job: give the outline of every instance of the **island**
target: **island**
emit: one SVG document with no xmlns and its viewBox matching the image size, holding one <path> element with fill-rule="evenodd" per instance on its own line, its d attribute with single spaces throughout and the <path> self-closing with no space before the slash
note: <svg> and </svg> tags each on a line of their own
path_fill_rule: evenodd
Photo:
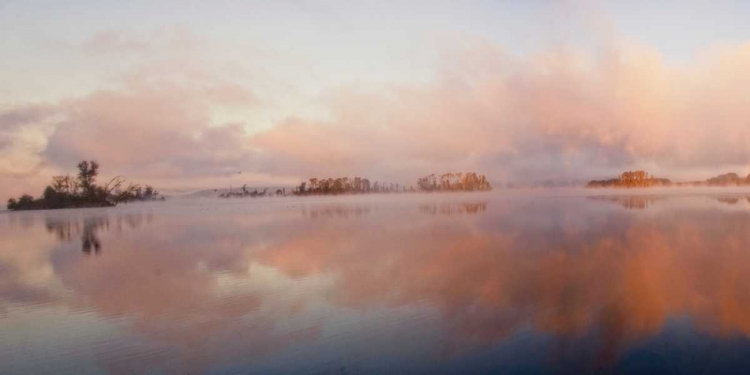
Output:
<svg viewBox="0 0 750 375">
<path fill-rule="evenodd" d="M 361 177 L 351 177 L 322 178 L 314 177 L 302 182 L 287 192 L 286 188 L 280 188 L 275 191 L 275 196 L 287 196 L 330 195 L 353 194 L 398 193 L 431 192 L 487 191 L 493 189 L 487 178 L 483 175 L 472 172 L 458 173 L 445 173 L 440 175 L 432 174 L 417 179 L 416 187 L 402 184 L 376 181 Z M 238 191 L 232 190 L 218 194 L 219 198 L 259 197 L 274 196 L 273 191 L 267 188 L 251 190 L 244 184 Z"/>
<path fill-rule="evenodd" d="M 356 177 L 352 178 L 346 177 L 338 178 L 311 178 L 307 181 L 302 182 L 292 190 L 292 195 L 328 195 L 351 194 L 387 193 L 408 192 L 412 192 L 416 190 L 412 187 L 408 187 L 405 185 L 375 181 L 371 182 L 371 180 L 367 178 Z"/>
<path fill-rule="evenodd" d="M 605 180 L 592 180 L 586 186 L 590 188 L 611 187 L 626 187 L 624 188 L 641 187 L 668 186 L 672 183 L 669 179 L 661 178 L 656 178 L 648 174 L 647 172 L 638 170 L 640 171 L 630 171 L 624 172 L 617 178 Z"/>
<path fill-rule="evenodd" d="M 69 175 L 53 176 L 51 184 L 46 187 L 41 197 L 37 199 L 26 193 L 17 199 L 12 198 L 7 201 L 7 208 L 12 211 L 72 208 L 107 207 L 114 206 L 120 203 L 125 203 L 135 201 L 164 200 L 154 188 L 148 185 L 142 188 L 139 184 L 130 184 L 124 187 L 125 180 L 120 176 L 116 176 L 103 185 L 97 185 L 96 180 L 99 174 L 99 163 L 91 159 L 91 161 L 82 161 L 77 165 L 78 174 L 75 178 Z"/>
<path fill-rule="evenodd" d="M 697 186 L 737 186 L 750 185 L 750 174 L 745 178 L 740 177 L 737 173 L 730 172 L 708 179 L 704 181 L 682 183 L 686 185 Z"/>
<path fill-rule="evenodd" d="M 416 187 L 403 185 L 398 183 L 372 182 L 367 178 L 356 177 L 352 178 L 345 177 L 339 178 L 312 178 L 299 184 L 292 192 L 293 195 L 327 195 L 350 194 L 389 193 L 466 191 L 490 191 L 492 187 L 485 176 L 472 172 L 462 173 L 445 173 L 439 176 L 432 174 L 417 179 Z"/>
<path fill-rule="evenodd" d="M 744 178 L 733 172 L 727 173 L 701 181 L 674 182 L 665 178 L 657 178 L 649 175 L 646 171 L 624 171 L 619 177 L 605 180 L 593 180 L 587 183 L 586 187 L 591 188 L 636 188 L 659 187 L 700 187 L 702 186 L 715 187 L 746 186 L 750 185 L 750 175 Z"/>
</svg>

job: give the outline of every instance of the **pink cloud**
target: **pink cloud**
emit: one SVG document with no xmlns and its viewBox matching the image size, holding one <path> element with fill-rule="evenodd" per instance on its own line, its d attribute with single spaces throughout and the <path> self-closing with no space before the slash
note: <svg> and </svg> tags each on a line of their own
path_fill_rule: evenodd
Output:
<svg viewBox="0 0 750 375">
<path fill-rule="evenodd" d="M 194 173 L 217 174 L 207 169 L 222 163 L 232 163 L 248 151 L 242 139 L 246 135 L 239 124 L 215 125 L 211 119 L 211 107 L 227 101 L 233 103 L 248 100 L 240 94 L 252 96 L 233 87 L 216 86 L 205 89 L 163 88 L 143 88 L 136 91 L 99 91 L 70 104 L 68 119 L 59 125 L 51 136 L 45 154 L 50 159 L 61 165 L 73 165 L 76 160 L 96 158 L 111 169 L 142 174 L 152 167 L 166 163 L 174 167 L 177 177 Z M 227 95 L 216 95 L 226 90 Z"/>
<path fill-rule="evenodd" d="M 433 80 L 419 84 L 335 88 L 322 96 L 322 107 L 329 114 L 324 120 L 304 118 L 288 108 L 287 115 L 267 130 L 251 134 L 245 132 L 246 123 L 225 124 L 215 118 L 216 110 L 261 108 L 268 103 L 245 84 L 236 83 L 204 63 L 171 59 L 145 64 L 122 79 L 123 87 L 100 91 L 61 103 L 58 110 L 65 117 L 50 135 L 43 155 L 52 165 L 69 166 L 84 158 L 98 158 L 108 169 L 134 177 L 158 177 L 173 186 L 191 179 L 217 183 L 233 171 L 253 172 L 268 182 L 306 179 L 315 175 L 360 175 L 408 184 L 417 176 L 439 170 L 476 170 L 496 180 L 538 180 L 552 178 L 595 178 L 612 176 L 627 168 L 646 168 L 667 177 L 709 178 L 711 174 L 732 170 L 747 174 L 750 108 L 745 92 L 750 83 L 750 44 L 711 50 L 690 65 L 678 68 L 665 63 L 658 52 L 646 47 L 624 43 L 606 45 L 593 52 L 560 47 L 523 57 L 512 56 L 488 41 L 469 41 L 445 56 Z M 3 122 L 11 121 L 22 108 L 0 113 Z"/>
<path fill-rule="evenodd" d="M 265 149 L 288 155 L 293 147 L 300 162 L 323 169 L 338 162 L 374 158 L 381 167 L 396 169 L 405 163 L 420 168 L 470 167 L 488 171 L 491 175 L 522 174 L 528 167 L 540 174 L 537 178 L 565 175 L 585 178 L 598 173 L 616 173 L 621 169 L 655 164 L 667 172 L 689 172 L 693 167 L 745 168 L 749 156 L 746 150 L 750 112 L 743 90 L 747 87 L 750 62 L 747 45 L 720 53 L 703 64 L 696 64 L 685 70 L 668 67 L 653 50 L 632 46 L 610 47 L 597 56 L 562 48 L 521 59 L 509 57 L 492 45 L 482 44 L 470 50 L 445 74 L 438 76 L 434 82 L 418 87 L 391 87 L 378 94 L 362 94 L 352 89 L 331 95 L 332 121 L 318 126 L 279 126 L 258 137 Z M 525 166 L 527 159 L 540 161 L 535 165 Z M 324 137 L 328 146 L 320 148 Z"/>
</svg>

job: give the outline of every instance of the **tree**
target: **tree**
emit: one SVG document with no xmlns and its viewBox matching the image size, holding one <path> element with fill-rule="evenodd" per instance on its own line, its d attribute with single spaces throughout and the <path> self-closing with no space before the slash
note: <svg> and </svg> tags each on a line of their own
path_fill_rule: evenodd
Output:
<svg viewBox="0 0 750 375">
<path fill-rule="evenodd" d="M 115 192 L 120 190 L 120 188 L 125 181 L 121 176 L 117 176 L 113 178 L 102 187 L 103 193 L 106 197 L 110 196 Z"/>
<path fill-rule="evenodd" d="M 96 193 L 94 188 L 96 179 L 98 175 L 99 164 L 96 161 L 92 160 L 90 162 L 84 160 L 78 164 L 78 183 L 86 196 L 92 196 Z"/>
<path fill-rule="evenodd" d="M 71 198 L 67 194 L 58 192 L 51 186 L 47 186 L 43 192 L 42 201 L 44 204 L 45 208 L 61 208 L 67 205 L 67 201 Z"/>
<path fill-rule="evenodd" d="M 24 194 L 19 198 L 18 203 L 18 207 L 23 209 L 30 208 L 31 208 L 34 202 L 34 201 L 33 197 L 27 194 Z"/>
<path fill-rule="evenodd" d="M 57 193 L 71 195 L 76 193 L 76 183 L 70 175 L 62 175 L 58 176 L 54 176 L 52 186 Z"/>
<path fill-rule="evenodd" d="M 149 199 L 156 198 L 160 193 L 151 186 L 147 184 L 144 190 L 144 198 Z"/>
<path fill-rule="evenodd" d="M 473 190 L 482 191 L 491 190 L 492 188 L 484 175 L 479 175 L 473 172 L 465 173 L 447 173 L 440 175 L 439 185 L 434 174 L 419 178 L 417 181 L 417 189 L 421 191 L 443 191 L 456 190 L 475 191 Z"/>
<path fill-rule="evenodd" d="M 55 199 L 57 195 L 57 193 L 53 187 L 51 186 L 47 186 L 44 191 L 43 194 L 43 198 L 46 200 L 50 201 Z"/>
<path fill-rule="evenodd" d="M 440 189 L 447 190 L 451 189 L 450 188 L 450 175 L 449 173 L 445 173 L 440 176 Z"/>
<path fill-rule="evenodd" d="M 342 192 L 343 192 L 344 188 L 343 180 L 340 178 L 338 178 L 334 180 L 332 189 L 334 194 L 338 194 Z"/>
<path fill-rule="evenodd" d="M 333 178 L 328 178 L 326 181 L 324 194 L 325 193 L 329 193 L 333 189 L 334 183 L 335 182 Z"/>
</svg>

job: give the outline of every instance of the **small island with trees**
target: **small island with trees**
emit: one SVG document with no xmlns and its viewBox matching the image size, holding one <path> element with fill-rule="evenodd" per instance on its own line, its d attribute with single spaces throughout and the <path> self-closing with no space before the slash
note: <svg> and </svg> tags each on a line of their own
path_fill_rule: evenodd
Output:
<svg viewBox="0 0 750 375">
<path fill-rule="evenodd" d="M 292 195 L 327 195 L 350 194 L 389 193 L 423 192 L 474 191 L 488 191 L 492 188 L 486 177 L 473 172 L 465 173 L 445 173 L 438 177 L 434 174 L 418 178 L 416 187 L 404 185 L 397 183 L 372 182 L 368 179 L 359 177 L 350 178 L 346 177 L 340 178 L 312 178 L 303 182 L 292 191 Z"/>
<path fill-rule="evenodd" d="M 418 179 L 417 184 L 419 190 L 431 192 L 434 191 L 488 191 L 493 189 L 485 176 L 472 172 L 467 173 L 448 173 L 441 175 L 438 179 L 434 174 Z"/>
<path fill-rule="evenodd" d="M 681 183 L 681 185 L 696 186 L 737 186 L 750 185 L 750 174 L 744 178 L 740 177 L 737 173 L 730 172 L 708 179 L 704 181 L 697 181 L 693 182 Z"/>
<path fill-rule="evenodd" d="M 51 184 L 46 187 L 41 197 L 37 199 L 26 193 L 17 199 L 10 198 L 7 203 L 7 208 L 12 211 L 23 210 L 34 210 L 72 208 L 105 207 L 115 206 L 120 203 L 136 201 L 164 200 L 154 188 L 148 185 L 143 188 L 139 185 L 132 183 L 124 187 L 125 180 L 119 176 L 115 177 L 103 185 L 96 185 L 96 179 L 99 174 L 99 165 L 95 160 L 82 161 L 77 165 L 78 173 L 76 177 L 68 175 L 54 176 Z"/>
<path fill-rule="evenodd" d="M 417 179 L 416 187 L 395 183 L 372 181 L 368 178 L 356 177 L 319 178 L 315 177 L 302 182 L 287 193 L 286 188 L 280 188 L 275 191 L 275 196 L 284 196 L 288 195 L 297 196 L 320 195 L 395 193 L 474 191 L 487 191 L 492 190 L 492 186 L 484 175 L 472 172 L 462 173 L 446 173 L 439 176 L 432 174 Z M 218 194 L 220 198 L 254 197 L 274 196 L 273 191 L 267 188 L 251 190 L 244 184 L 238 191 L 232 190 Z"/>
<path fill-rule="evenodd" d="M 356 177 L 352 178 L 346 177 L 338 178 L 311 178 L 307 181 L 302 182 L 291 191 L 292 195 L 328 195 L 351 194 L 388 193 L 403 192 L 414 191 L 413 187 L 409 188 L 405 185 L 380 182 L 376 181 L 372 182 L 367 178 Z"/>
<path fill-rule="evenodd" d="M 630 171 L 624 172 L 617 178 L 605 180 L 592 180 L 585 186 L 588 188 L 636 188 L 659 187 L 720 187 L 743 186 L 750 186 L 750 174 L 745 178 L 741 177 L 736 173 L 727 173 L 702 181 L 674 182 L 664 178 L 658 178 L 651 176 L 644 171 Z"/>
<path fill-rule="evenodd" d="M 630 171 L 624 172 L 617 178 L 606 180 L 591 180 L 586 186 L 590 188 L 613 187 L 626 187 L 624 188 L 641 187 L 670 186 L 672 182 L 668 179 L 662 178 L 657 178 L 650 176 L 647 172 L 638 170 L 640 171 Z"/>
</svg>

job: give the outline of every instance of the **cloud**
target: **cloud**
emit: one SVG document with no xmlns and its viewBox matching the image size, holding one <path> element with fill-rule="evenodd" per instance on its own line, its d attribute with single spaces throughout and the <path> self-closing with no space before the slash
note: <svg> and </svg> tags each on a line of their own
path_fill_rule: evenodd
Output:
<svg viewBox="0 0 750 375">
<path fill-rule="evenodd" d="M 235 64 L 218 65 L 199 56 L 208 43 L 185 31 L 164 34 L 148 47 L 165 53 L 137 64 L 118 77 L 113 87 L 60 102 L 55 111 L 63 116 L 53 129 L 39 136 L 33 151 L 50 165 L 65 168 L 84 158 L 98 158 L 106 169 L 132 177 L 158 178 L 169 186 L 202 184 L 213 186 L 227 183 L 226 177 L 243 170 L 255 182 L 267 184 L 317 176 L 354 175 L 411 184 L 417 176 L 434 172 L 475 170 L 488 175 L 493 182 L 612 177 L 625 169 L 641 168 L 663 177 L 702 179 L 730 169 L 746 175 L 749 167 L 750 111 L 745 92 L 750 82 L 750 43 L 708 50 L 690 64 L 678 68 L 665 63 L 658 51 L 623 40 L 604 42 L 589 50 L 561 44 L 519 57 L 486 40 L 464 37 L 450 45 L 435 66 L 425 67 L 435 72 L 432 79 L 419 83 L 335 87 L 308 101 L 313 102 L 326 116 L 308 117 L 287 106 L 271 121 L 272 125 L 256 127 L 251 111 L 267 111 L 274 88 L 245 79 L 248 72 Z M 48 109 L 31 106 L 7 109 L 0 118 L 8 130 L 0 131 L 0 146 L 20 145 L 17 135 L 35 116 L 46 116 Z M 117 50 L 128 50 L 134 37 L 103 33 L 89 42 Z M 225 113 L 242 113 L 227 120 Z"/>
<path fill-rule="evenodd" d="M 193 81 L 186 85 L 175 85 L 167 83 L 133 82 L 125 88 L 98 91 L 80 98 L 68 100 L 55 107 L 29 107 L 13 108 L 0 114 L 0 153 L 6 155 L 8 163 L 0 163 L 0 177 L 9 182 L 2 187 L 7 194 L 38 193 L 51 174 L 69 172 L 80 160 L 96 159 L 102 164 L 104 177 L 119 174 L 131 180 L 146 179 L 145 183 L 152 181 L 180 181 L 189 185 L 192 178 L 214 178 L 234 174 L 251 160 L 251 152 L 243 123 L 216 121 L 215 114 L 225 108 L 252 107 L 258 102 L 252 92 L 242 86 L 210 80 L 199 82 Z M 11 182 L 11 178 L 30 180 L 23 183 Z M 40 172 L 44 178 L 36 178 Z"/>
<path fill-rule="evenodd" d="M 0 193 L 3 197 L 20 194 L 27 191 L 26 189 L 37 189 L 49 178 L 43 173 L 47 163 L 38 155 L 44 148 L 48 132 L 52 129 L 59 113 L 59 109 L 53 105 L 39 104 L 0 108 Z"/>
<path fill-rule="evenodd" d="M 24 124 L 31 124 L 46 119 L 56 112 L 55 111 L 54 107 L 42 105 L 29 105 L 25 106 L 10 108 L 0 112 L 0 130 L 6 131 L 8 130 L 12 130 Z"/>
<path fill-rule="evenodd" d="M 251 101 L 251 96 L 232 86 L 215 85 L 204 89 L 197 88 L 163 87 L 156 88 L 146 87 L 133 90 L 96 92 L 69 105 L 69 118 L 57 126 L 44 152 L 45 157 L 61 166 L 74 165 L 78 160 L 95 158 L 108 168 L 124 173 L 144 176 L 157 175 L 168 177 L 186 177 L 192 175 L 220 175 L 228 168 L 235 166 L 241 158 L 246 157 L 249 151 L 242 139 L 246 137 L 241 124 L 215 124 L 211 117 L 211 110 L 228 102 L 232 104 Z"/>
<path fill-rule="evenodd" d="M 152 45 L 145 41 L 134 37 L 118 30 L 106 30 L 96 34 L 82 44 L 82 48 L 87 51 L 93 53 L 104 53 L 113 52 L 117 53 L 130 52 L 138 54 L 147 53 L 153 51 Z"/>
<path fill-rule="evenodd" d="M 325 124 L 284 123 L 257 137 L 264 150 L 287 157 L 294 157 L 307 169 L 323 170 L 365 164 L 396 172 L 406 164 L 412 175 L 432 169 L 477 168 L 496 178 L 500 176 L 530 180 L 551 177 L 589 177 L 593 175 L 616 174 L 623 169 L 654 166 L 663 173 L 689 173 L 698 168 L 746 168 L 750 156 L 747 151 L 750 111 L 743 91 L 749 82 L 750 44 L 712 54 L 705 60 L 680 69 L 667 66 L 656 51 L 646 48 L 624 44 L 601 47 L 593 53 L 567 48 L 560 48 L 522 58 L 511 56 L 496 46 L 483 42 L 470 44 L 454 52 L 458 57 L 432 83 L 410 87 L 387 87 L 377 94 L 364 94 L 359 90 L 344 89 L 332 94 L 329 103 L 333 118 Z"/>
<path fill-rule="evenodd" d="M 120 57 L 133 56 L 148 59 L 162 58 L 179 55 L 184 57 L 190 55 L 197 56 L 208 48 L 207 41 L 194 33 L 190 27 L 177 25 L 155 29 L 145 32 L 137 32 L 130 30 L 109 28 L 98 32 L 79 43 L 69 45 L 69 47 L 79 50 L 91 56 L 112 54 Z"/>
<path fill-rule="evenodd" d="M 0 109 L 0 150 L 10 146 L 18 131 L 25 126 L 35 126 L 53 116 L 56 112 L 56 107 L 48 105 L 26 105 L 24 106 L 12 107 L 4 109 Z"/>
</svg>

